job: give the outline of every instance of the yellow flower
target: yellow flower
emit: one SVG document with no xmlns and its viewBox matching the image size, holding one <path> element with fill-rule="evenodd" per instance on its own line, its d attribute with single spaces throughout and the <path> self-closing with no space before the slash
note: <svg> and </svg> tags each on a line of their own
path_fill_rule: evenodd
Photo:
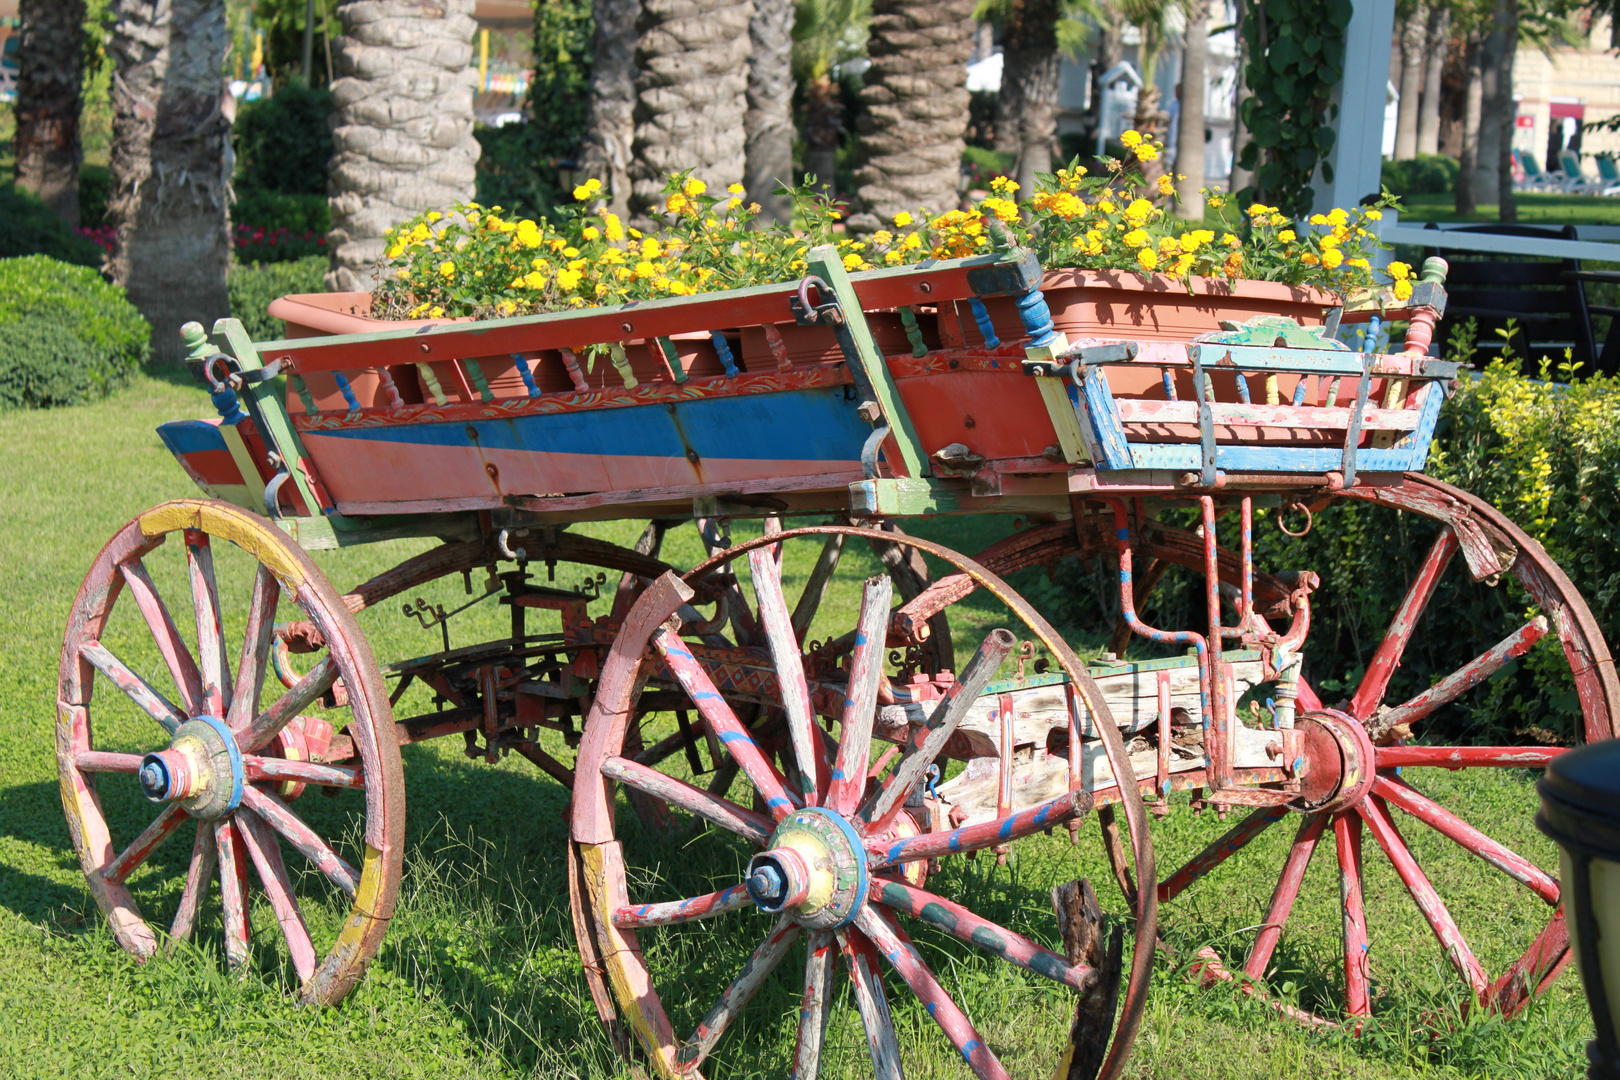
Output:
<svg viewBox="0 0 1620 1080">
<path fill-rule="evenodd" d="M 634 270 L 635 276 L 639 279 L 646 279 L 656 275 L 657 270 L 653 263 L 647 260 L 642 260 L 635 265 Z"/>
<path fill-rule="evenodd" d="M 1165 258 L 1169 258 L 1178 254 L 1181 250 L 1179 241 L 1173 237 L 1167 236 L 1161 238 L 1158 244 L 1158 250 L 1161 256 Z"/>
<path fill-rule="evenodd" d="M 1393 291 L 1396 298 L 1402 301 L 1409 299 L 1412 294 L 1413 288 L 1411 280 L 1401 279 L 1395 282 Z"/>
<path fill-rule="evenodd" d="M 537 290 L 544 287 L 547 280 L 545 276 L 538 271 L 532 271 L 521 279 L 521 283 L 524 287 Z"/>
<path fill-rule="evenodd" d="M 426 216 L 426 220 L 429 222 L 436 222 L 441 219 L 442 214 L 436 211 L 430 211 Z"/>
<path fill-rule="evenodd" d="M 681 191 L 689 198 L 695 198 L 704 194 L 707 189 L 705 182 L 694 177 L 686 180 Z"/>
<path fill-rule="evenodd" d="M 1195 261 L 1195 255 L 1185 253 L 1177 257 L 1176 261 L 1173 267 L 1169 272 L 1173 275 L 1179 277 L 1185 276 L 1190 272 Z"/>
<path fill-rule="evenodd" d="M 879 246 L 884 246 L 890 244 L 894 239 L 893 234 L 886 230 L 881 230 L 872 234 L 871 239 L 872 243 Z"/>
<path fill-rule="evenodd" d="M 1306 252 L 1301 257 L 1301 261 L 1308 266 L 1315 266 L 1320 264 L 1321 260 L 1317 255 L 1311 252 Z"/>
<path fill-rule="evenodd" d="M 900 264 L 904 257 L 902 250 L 895 249 L 889 251 L 884 254 L 884 260 L 887 264 L 892 265 Z"/>
<path fill-rule="evenodd" d="M 1166 196 L 1173 195 L 1175 188 L 1175 182 L 1171 174 L 1166 173 L 1159 176 L 1157 180 L 1157 187 L 1160 194 Z"/>
<path fill-rule="evenodd" d="M 518 243 L 527 248 L 535 248 L 541 245 L 543 238 L 536 224 L 530 220 L 524 220 L 517 225 L 516 238 Z"/>
<path fill-rule="evenodd" d="M 586 226 L 582 231 L 582 235 L 585 240 L 593 241 L 599 239 L 601 235 L 601 231 L 592 226 Z"/>
<path fill-rule="evenodd" d="M 998 175 L 992 179 L 990 185 L 992 190 L 1001 194 L 1007 195 L 1019 190 L 1020 185 L 1015 181 L 1003 175 Z"/>
<path fill-rule="evenodd" d="M 516 309 L 516 305 L 513 301 L 507 300 L 497 304 L 497 311 L 503 315 L 510 315 L 514 313 Z"/>
<path fill-rule="evenodd" d="M 411 230 L 410 237 L 414 243 L 419 243 L 427 240 L 431 235 L 430 231 L 425 224 L 419 223 Z"/>
<path fill-rule="evenodd" d="M 1136 248 L 1142 247 L 1149 243 L 1150 237 L 1143 229 L 1138 228 L 1127 232 L 1123 238 L 1123 242 L 1129 247 Z"/>
<path fill-rule="evenodd" d="M 1284 243 L 1291 243 L 1296 240 L 1296 233 L 1290 229 L 1284 229 L 1277 234 L 1277 239 Z"/>
<path fill-rule="evenodd" d="M 603 189 L 600 180 L 593 178 L 588 180 L 583 184 L 574 188 L 573 195 L 577 201 L 588 201 Z"/>
<path fill-rule="evenodd" d="M 1285 226 L 1288 224 L 1288 218 L 1283 215 L 1273 213 L 1270 218 L 1268 223 L 1274 227 Z"/>
<path fill-rule="evenodd" d="M 1228 232 L 1222 235 L 1221 239 L 1221 243 L 1229 247 L 1241 247 L 1241 241 L 1234 233 Z"/>
<path fill-rule="evenodd" d="M 918 233 L 914 232 L 907 235 L 901 245 L 902 249 L 907 250 L 914 250 L 922 246 L 922 238 Z"/>
<path fill-rule="evenodd" d="M 565 291 L 572 291 L 578 286 L 583 277 L 583 272 L 579 270 L 566 269 L 558 272 L 556 279 L 558 287 Z"/>
<path fill-rule="evenodd" d="M 602 213 L 607 239 L 613 242 L 623 241 L 626 235 L 624 227 L 618 216 L 610 212 L 605 211 Z"/>
<path fill-rule="evenodd" d="M 1235 278 L 1240 275 L 1243 262 L 1243 256 L 1241 251 L 1234 250 L 1228 254 L 1223 267 L 1225 273 L 1228 277 Z"/>
<path fill-rule="evenodd" d="M 1370 268 L 1370 264 L 1368 260 L 1364 258 L 1353 258 L 1346 260 L 1346 265 L 1364 270 Z"/>
<path fill-rule="evenodd" d="M 580 254 L 580 250 L 570 245 L 561 249 L 562 255 L 569 259 L 576 259 Z"/>
<path fill-rule="evenodd" d="M 1251 205 L 1248 209 L 1248 214 L 1252 217 L 1262 217 L 1276 212 L 1276 208 L 1266 206 L 1259 203 Z"/>
<path fill-rule="evenodd" d="M 403 253 L 405 249 L 405 245 L 401 243 L 396 243 L 387 250 L 387 258 L 392 259 L 399 258 Z"/>
<path fill-rule="evenodd" d="M 1146 199 L 1139 198 L 1132 201 L 1124 210 L 1124 214 L 1128 222 L 1134 227 L 1139 227 L 1149 219 L 1154 213 L 1154 206 Z"/>
<path fill-rule="evenodd" d="M 1143 145 L 1135 148 L 1135 154 L 1139 161 L 1146 163 L 1154 161 L 1159 157 L 1159 152 L 1157 147 L 1151 144 L 1144 143 Z"/>
<path fill-rule="evenodd" d="M 1157 252 L 1150 247 L 1145 247 L 1137 252 L 1137 261 L 1143 270 L 1150 272 L 1156 269 L 1159 260 Z"/>
<path fill-rule="evenodd" d="M 1406 280 L 1409 276 L 1412 268 L 1406 263 L 1398 261 L 1393 261 L 1386 268 L 1391 278 L 1396 281 Z"/>
<path fill-rule="evenodd" d="M 1375 221 L 1380 221 L 1383 215 L 1378 209 L 1371 209 L 1366 212 L 1365 216 L 1368 220 Z"/>
<path fill-rule="evenodd" d="M 1308 220 L 1310 224 L 1317 225 L 1324 225 L 1328 224 L 1328 219 L 1325 215 L 1318 213 L 1310 216 Z"/>
<path fill-rule="evenodd" d="M 567 269 L 572 270 L 583 270 L 589 264 L 589 260 L 585 258 L 581 258 L 570 261 L 567 265 Z"/>
<path fill-rule="evenodd" d="M 909 212 L 903 211 L 895 215 L 893 219 L 893 224 L 898 227 L 903 228 L 907 227 L 913 224 L 914 218 Z"/>
<path fill-rule="evenodd" d="M 1130 149 L 1135 149 L 1142 145 L 1143 141 L 1143 136 L 1138 132 L 1133 129 L 1122 132 L 1120 139 L 1121 144 Z"/>
<path fill-rule="evenodd" d="M 983 200 L 981 205 L 998 219 L 1004 222 L 1016 221 L 1019 216 L 1017 206 L 1011 199 L 990 197 Z"/>
<path fill-rule="evenodd" d="M 1328 248 L 1323 251 L 1321 258 L 1323 266 L 1328 269 L 1337 269 L 1344 261 L 1344 256 L 1342 252 L 1336 248 Z"/>
<path fill-rule="evenodd" d="M 444 308 L 441 306 L 434 306 L 428 313 L 429 317 L 436 319 L 444 316 Z"/>
<path fill-rule="evenodd" d="M 661 255 L 661 249 L 657 239 L 648 237 L 642 240 L 640 247 L 643 258 L 653 258 Z"/>
<path fill-rule="evenodd" d="M 679 213 L 687 209 L 690 203 L 686 196 L 680 192 L 674 192 L 666 199 L 666 210 L 671 213 Z"/>
<path fill-rule="evenodd" d="M 454 261 L 447 260 L 439 264 L 438 271 L 442 276 L 448 278 L 454 275 L 456 268 Z"/>
<path fill-rule="evenodd" d="M 1348 223 L 1349 217 L 1348 213 L 1342 208 L 1333 208 L 1326 217 L 1330 224 L 1336 226 L 1342 226 Z"/>
<path fill-rule="evenodd" d="M 843 256 L 843 265 L 846 270 L 854 270 L 860 266 L 863 261 L 858 253 L 850 252 Z"/>
</svg>

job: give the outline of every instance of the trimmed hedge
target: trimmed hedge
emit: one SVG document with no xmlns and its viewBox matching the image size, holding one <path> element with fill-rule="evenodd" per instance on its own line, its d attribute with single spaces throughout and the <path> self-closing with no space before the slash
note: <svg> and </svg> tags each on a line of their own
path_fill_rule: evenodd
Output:
<svg viewBox="0 0 1620 1080">
<path fill-rule="evenodd" d="M 150 326 L 126 298 L 123 290 L 104 281 L 96 271 L 38 255 L 0 260 L 0 327 L 45 323 L 83 345 L 85 352 L 65 351 L 46 339 L 38 339 L 45 356 L 56 358 L 45 366 L 71 363 L 76 371 L 45 378 L 33 361 L 23 363 L 15 351 L 0 359 L 7 381 L 15 374 L 33 389 L 5 393 L 4 402 L 13 405 L 61 405 L 103 396 L 124 385 L 150 356 Z M 34 331 L 19 332 L 23 337 L 13 337 L 13 349 L 22 348 L 18 342 L 34 341 Z"/>
<path fill-rule="evenodd" d="M 229 270 L 228 285 L 232 315 L 240 320 L 254 341 L 277 340 L 286 334 L 283 320 L 271 318 L 266 309 L 271 301 L 286 294 L 321 292 L 325 290 L 323 278 L 329 264 L 326 256 L 312 256 L 292 261 L 253 265 L 236 265 Z"/>
<path fill-rule="evenodd" d="M 96 243 L 77 234 L 42 202 L 28 194 L 8 185 L 0 188 L 0 259 L 37 254 L 87 267 L 99 267 L 103 260 L 103 251 Z"/>
<path fill-rule="evenodd" d="M 64 327 L 42 318 L 33 317 L 0 326 L 0 405 L 11 407 L 45 408 L 77 404 L 99 395 L 96 377 L 100 359 L 96 351 Z"/>
<path fill-rule="evenodd" d="M 1448 193 L 1454 191 L 1460 170 L 1459 161 L 1446 156 L 1424 154 L 1408 160 L 1399 161 L 1385 160 L 1381 169 L 1382 185 L 1392 193 L 1401 196 Z"/>
</svg>

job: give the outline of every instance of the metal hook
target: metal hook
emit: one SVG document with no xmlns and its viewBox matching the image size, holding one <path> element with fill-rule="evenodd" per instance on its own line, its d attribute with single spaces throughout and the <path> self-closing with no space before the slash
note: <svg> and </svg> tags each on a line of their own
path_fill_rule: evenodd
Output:
<svg viewBox="0 0 1620 1080">
<path fill-rule="evenodd" d="M 512 531 L 508 528 L 502 528 L 497 535 L 497 548 L 501 555 L 507 559 L 521 562 L 527 560 L 527 554 L 525 549 L 521 547 L 514 549 L 509 546 L 509 537 Z"/>
</svg>

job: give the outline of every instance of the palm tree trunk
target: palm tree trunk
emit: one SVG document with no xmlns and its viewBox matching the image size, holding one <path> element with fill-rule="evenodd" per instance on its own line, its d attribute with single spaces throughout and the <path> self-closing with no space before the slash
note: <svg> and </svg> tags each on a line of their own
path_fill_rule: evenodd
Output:
<svg viewBox="0 0 1620 1080">
<path fill-rule="evenodd" d="M 60 217 L 73 227 L 79 225 L 78 174 L 82 159 L 79 129 L 83 72 L 85 0 L 22 0 L 18 10 L 21 24 L 15 119 L 16 186 L 39 196 Z"/>
<path fill-rule="evenodd" d="M 1051 173 L 1055 141 L 1059 66 L 1056 31 L 1057 21 L 1062 15 L 1058 0 L 1014 0 L 1003 22 L 1003 55 L 1002 96 L 1012 93 L 1016 108 L 1018 155 L 1013 173 L 1026 197 L 1034 192 L 1037 173 Z"/>
<path fill-rule="evenodd" d="M 956 206 L 968 111 L 966 64 L 973 42 L 973 0 L 931 0 L 926 4 L 903 0 L 873 0 L 869 49 L 871 64 L 862 94 L 868 110 L 860 123 L 860 139 L 865 161 L 858 174 L 861 184 L 858 193 L 866 212 L 850 228 L 874 230 L 901 211 L 922 209 L 935 214 Z"/>
<path fill-rule="evenodd" d="M 1249 134 L 1242 120 L 1244 102 L 1251 96 L 1246 77 L 1246 69 L 1249 62 L 1248 47 L 1245 43 L 1242 24 L 1243 19 L 1249 17 L 1245 0 L 1239 0 L 1236 6 L 1237 16 L 1236 33 L 1238 53 L 1236 59 L 1237 78 L 1234 95 L 1232 147 L 1232 167 L 1228 182 L 1228 191 L 1234 194 L 1252 186 L 1254 182 L 1254 174 L 1241 166 L 1240 161 L 1244 146 L 1249 142 Z"/>
<path fill-rule="evenodd" d="M 838 84 L 825 72 L 806 84 L 805 151 L 804 172 L 816 179 L 816 188 L 829 194 L 834 194 L 837 147 L 844 131 L 842 103 Z"/>
<path fill-rule="evenodd" d="M 1191 220 L 1202 220 L 1204 213 L 1204 197 L 1199 190 L 1205 187 L 1205 93 L 1209 7 L 1209 0 L 1192 0 L 1188 8 L 1182 71 L 1179 123 L 1175 162 L 1177 202 L 1175 210 L 1176 216 Z"/>
<path fill-rule="evenodd" d="M 1505 39 L 1501 25 L 1488 22 L 1481 49 L 1481 122 L 1478 129 L 1477 150 L 1474 165 L 1475 200 L 1484 203 L 1499 202 L 1498 159 L 1502 147 L 1501 126 L 1494 122 L 1503 110 L 1512 113 L 1511 89 L 1503 83 L 1503 53 L 1513 51 L 1516 44 Z M 1501 0 L 1496 1 L 1499 10 Z"/>
<path fill-rule="evenodd" d="M 640 0 L 593 0 L 594 52 L 585 136 L 582 150 L 583 166 L 590 176 L 601 179 L 606 186 L 611 210 L 623 218 L 629 214 L 631 152 L 634 133 L 636 23 L 640 12 Z"/>
<path fill-rule="evenodd" d="M 1455 211 L 1460 215 L 1471 215 L 1476 212 L 1478 189 L 1476 172 L 1479 150 L 1479 135 L 1483 111 L 1482 44 L 1478 33 L 1471 30 L 1467 39 L 1463 64 L 1466 77 L 1459 170 L 1456 188 Z"/>
<path fill-rule="evenodd" d="M 117 228 L 118 246 L 108 269 L 152 326 L 152 355 L 160 363 L 178 363 L 184 354 L 178 332 L 185 321 L 198 320 L 206 327 L 229 312 L 225 278 L 231 256 L 227 216 L 229 123 L 220 109 L 225 90 L 221 74 L 229 38 L 224 0 L 115 0 L 109 7 L 114 23 L 108 50 L 112 60 L 113 139 L 110 151 L 112 186 L 107 216 Z"/>
<path fill-rule="evenodd" d="M 1155 15 L 1155 21 L 1140 24 L 1141 43 L 1139 47 L 1140 73 L 1143 84 L 1139 91 L 1133 122 L 1134 129 L 1148 137 L 1157 138 L 1164 135 L 1168 114 L 1160 108 L 1156 81 L 1157 67 L 1164 44 L 1163 30 Z M 1147 182 L 1154 182 L 1166 169 L 1162 155 L 1149 162 L 1139 162 L 1135 167 Z"/>
<path fill-rule="evenodd" d="M 343 32 L 334 44 L 338 80 L 331 86 L 336 114 L 330 184 L 332 227 L 328 242 L 333 264 L 326 278 L 328 289 L 343 291 L 367 290 L 374 284 L 384 249 L 383 231 L 427 210 L 473 199 L 479 146 L 473 136 L 473 97 L 477 84 L 477 69 L 468 66 L 472 56 L 473 0 L 349 0 L 337 8 Z"/>
<path fill-rule="evenodd" d="M 1492 119 L 1498 129 L 1497 171 L 1496 176 L 1499 198 L 1499 220 L 1503 222 L 1517 222 L 1512 171 L 1512 139 L 1515 131 L 1516 109 L 1512 97 L 1513 75 L 1519 30 L 1518 19 L 1518 0 L 1496 0 L 1495 21 L 1505 43 L 1500 58 L 1498 79 L 1500 107 Z"/>
<path fill-rule="evenodd" d="M 1414 5 L 1411 11 L 1400 23 L 1399 40 L 1402 65 L 1399 83 L 1399 95 L 1394 155 L 1394 160 L 1409 160 L 1416 156 L 1417 148 L 1417 135 L 1425 61 L 1426 15 L 1420 5 Z"/>
<path fill-rule="evenodd" d="M 749 196 L 763 208 L 756 221 L 762 226 L 773 223 L 790 224 L 792 208 L 790 196 L 772 194 L 776 189 L 793 183 L 792 166 L 793 121 L 792 116 L 793 77 L 791 67 L 794 0 L 755 0 L 755 10 L 748 29 L 751 48 L 747 88 L 747 110 L 745 114 L 745 168 L 743 182 Z"/>
<path fill-rule="evenodd" d="M 1430 155 L 1439 154 L 1440 114 L 1440 102 L 1442 79 L 1450 28 L 1450 8 L 1436 4 L 1430 11 L 1426 31 L 1425 67 L 1422 99 L 1418 118 L 1417 153 Z"/>
<path fill-rule="evenodd" d="M 745 150 L 744 123 L 753 3 L 748 0 L 644 0 L 638 24 L 635 130 L 633 147 L 631 213 L 639 216 L 660 200 L 667 173 L 691 169 L 694 175 L 717 189 L 742 181 Z"/>
</svg>

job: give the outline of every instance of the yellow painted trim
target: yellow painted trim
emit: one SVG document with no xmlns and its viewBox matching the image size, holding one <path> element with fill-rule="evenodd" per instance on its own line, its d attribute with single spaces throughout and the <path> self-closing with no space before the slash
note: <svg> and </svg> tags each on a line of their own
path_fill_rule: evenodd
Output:
<svg viewBox="0 0 1620 1080">
<path fill-rule="evenodd" d="M 1089 458 L 1075 407 L 1068 394 L 1068 380 L 1063 378 L 1044 377 L 1034 379 L 1038 388 L 1054 428 L 1065 461 L 1072 464 L 1087 462 Z"/>
<path fill-rule="evenodd" d="M 139 521 L 143 535 L 151 537 L 190 528 L 230 541 L 254 557 L 271 571 L 291 593 L 305 582 L 304 569 L 288 548 L 282 532 L 237 508 L 190 500 L 180 500 L 161 505 L 141 515 Z"/>
<path fill-rule="evenodd" d="M 674 1059 L 676 1047 L 665 1038 L 643 1004 L 638 981 L 624 959 L 634 948 L 624 932 L 612 926 L 613 894 L 606 875 L 607 847 L 618 848 L 616 843 L 597 845 L 582 843 L 578 845 L 581 854 L 584 879 L 596 920 L 602 961 L 619 1007 L 659 1075 L 667 1080 L 685 1080 L 685 1076 L 677 1067 Z"/>
</svg>

